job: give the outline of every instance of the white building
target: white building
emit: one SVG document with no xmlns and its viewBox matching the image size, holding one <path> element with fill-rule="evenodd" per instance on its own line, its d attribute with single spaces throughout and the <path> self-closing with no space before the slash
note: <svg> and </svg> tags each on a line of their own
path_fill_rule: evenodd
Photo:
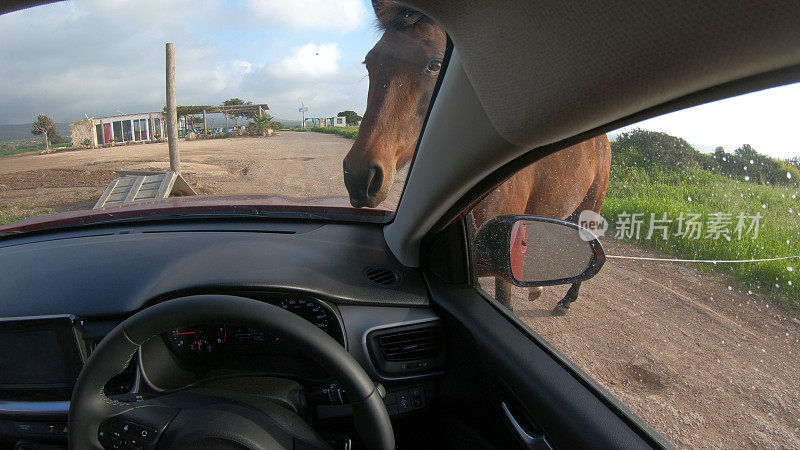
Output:
<svg viewBox="0 0 800 450">
<path fill-rule="evenodd" d="M 91 148 L 106 146 L 112 143 L 118 144 L 134 142 L 160 142 L 165 139 L 164 112 L 152 112 L 97 118 L 92 118 L 71 123 L 71 134 L 73 146 L 84 146 L 88 143 Z"/>
<path fill-rule="evenodd" d="M 334 117 L 306 118 L 305 121 L 305 127 L 343 127 L 347 126 L 346 117 L 342 116 L 336 116 Z"/>
</svg>

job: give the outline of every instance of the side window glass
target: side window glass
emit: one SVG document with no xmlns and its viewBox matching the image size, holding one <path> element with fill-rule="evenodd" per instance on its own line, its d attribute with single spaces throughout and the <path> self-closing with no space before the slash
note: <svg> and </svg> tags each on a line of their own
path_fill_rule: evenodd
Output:
<svg viewBox="0 0 800 450">
<path fill-rule="evenodd" d="M 645 121 L 589 140 L 549 156 L 515 174 L 473 209 L 468 219 L 473 233 L 504 215 L 527 214 L 568 220 L 590 229 L 601 241 L 607 260 L 592 280 L 555 286 L 521 287 L 479 271 L 475 286 L 503 306 L 678 447 L 800 447 L 800 404 L 798 400 L 800 356 L 800 151 L 787 116 L 800 97 L 800 85 L 790 85 L 707 104 Z M 525 241 L 509 242 L 511 253 L 523 251 L 526 274 L 530 265 L 547 263 L 535 250 L 529 224 Z M 585 257 L 580 252 L 563 247 L 572 259 Z M 475 261 L 487 255 L 472 255 Z"/>
</svg>

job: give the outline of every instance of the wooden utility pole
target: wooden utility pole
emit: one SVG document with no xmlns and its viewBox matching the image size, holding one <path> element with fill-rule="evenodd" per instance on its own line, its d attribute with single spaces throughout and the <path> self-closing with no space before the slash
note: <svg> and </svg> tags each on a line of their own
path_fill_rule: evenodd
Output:
<svg viewBox="0 0 800 450">
<path fill-rule="evenodd" d="M 174 43 L 166 43 L 166 92 L 167 114 L 167 133 L 170 162 L 170 170 L 180 175 L 180 159 L 178 149 L 177 114 L 175 79 L 175 52 Z"/>
</svg>

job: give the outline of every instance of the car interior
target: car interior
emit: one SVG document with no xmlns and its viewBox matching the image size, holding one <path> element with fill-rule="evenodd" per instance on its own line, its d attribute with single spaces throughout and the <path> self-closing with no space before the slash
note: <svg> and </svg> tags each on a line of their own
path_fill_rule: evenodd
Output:
<svg viewBox="0 0 800 450">
<path fill-rule="evenodd" d="M 448 49 L 397 211 L 389 220 L 359 221 L 324 206 L 294 213 L 288 209 L 224 215 L 194 214 L 116 220 L 3 233 L 0 242 L 0 388 L 0 448 L 342 448 L 670 448 L 669 442 L 476 286 L 479 267 L 471 249 L 481 244 L 470 237 L 468 212 L 480 200 L 519 169 L 586 138 L 669 111 L 800 80 L 800 3 L 665 2 L 585 1 L 580 2 L 407 0 L 404 4 L 438 21 L 448 34 Z M 2 6 L 2 14 L 45 2 L 15 0 Z M 603 266 L 599 248 L 594 254 L 589 277 Z M 513 269 L 504 261 L 482 262 L 499 272 Z"/>
</svg>

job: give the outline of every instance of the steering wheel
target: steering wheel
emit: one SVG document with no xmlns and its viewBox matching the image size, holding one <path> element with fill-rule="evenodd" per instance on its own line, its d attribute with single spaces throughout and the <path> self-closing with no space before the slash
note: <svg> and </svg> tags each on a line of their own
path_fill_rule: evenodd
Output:
<svg viewBox="0 0 800 450">
<path fill-rule="evenodd" d="M 394 448 L 394 437 L 391 423 L 379 391 L 360 365 L 343 347 L 327 334 L 300 317 L 268 303 L 240 297 L 224 295 L 197 295 L 171 300 L 149 307 L 128 318 L 110 332 L 93 352 L 81 372 L 72 393 L 68 422 L 70 449 L 123 448 L 209 448 L 238 449 L 329 448 L 329 444 L 298 414 L 272 402 L 253 403 L 236 396 L 221 395 L 217 392 L 185 390 L 148 400 L 138 397 L 121 400 L 111 399 L 104 394 L 104 386 L 113 377 L 123 371 L 133 356 L 145 341 L 172 329 L 222 320 L 265 329 L 292 343 L 294 347 L 315 361 L 340 383 L 345 390 L 352 408 L 357 433 L 369 448 L 389 450 Z"/>
</svg>

